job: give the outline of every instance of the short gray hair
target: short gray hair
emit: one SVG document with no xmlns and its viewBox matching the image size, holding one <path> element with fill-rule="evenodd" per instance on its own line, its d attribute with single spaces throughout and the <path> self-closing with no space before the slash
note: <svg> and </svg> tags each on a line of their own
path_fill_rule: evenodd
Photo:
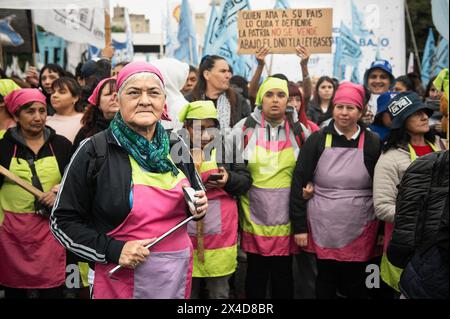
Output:
<svg viewBox="0 0 450 319">
<path fill-rule="evenodd" d="M 120 96 L 127 84 L 133 81 L 137 80 L 141 80 L 154 79 L 158 84 L 158 85 L 163 92 L 166 97 L 167 93 L 164 85 L 160 78 L 155 74 L 154 73 L 146 72 L 141 72 L 139 73 L 133 74 L 133 75 L 126 79 L 118 90 L 118 95 Z"/>
</svg>

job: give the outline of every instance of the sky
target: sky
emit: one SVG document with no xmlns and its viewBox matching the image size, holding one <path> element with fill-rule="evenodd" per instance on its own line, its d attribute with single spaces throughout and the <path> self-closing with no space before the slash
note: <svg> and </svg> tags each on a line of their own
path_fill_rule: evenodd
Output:
<svg viewBox="0 0 450 319">
<path fill-rule="evenodd" d="M 130 13 L 137 14 L 145 14 L 150 20 L 150 31 L 153 33 L 160 33 L 162 24 L 166 13 L 166 8 L 167 0 L 109 0 L 110 2 L 111 8 L 118 4 L 128 8 Z M 193 13 L 206 13 L 206 17 L 209 17 L 210 8 L 209 6 L 210 0 L 189 0 L 190 6 Z M 250 0 L 251 9 L 261 9 L 272 8 L 276 0 Z M 303 0 L 290 0 L 291 5 Z"/>
</svg>

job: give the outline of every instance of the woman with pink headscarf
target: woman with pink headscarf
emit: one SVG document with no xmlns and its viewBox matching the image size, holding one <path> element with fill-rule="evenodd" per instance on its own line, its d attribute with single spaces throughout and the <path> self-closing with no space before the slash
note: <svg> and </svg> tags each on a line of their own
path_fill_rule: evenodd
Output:
<svg viewBox="0 0 450 319">
<path fill-rule="evenodd" d="M 66 257 L 65 249 L 59 245 L 50 232 L 48 218 L 56 197 L 54 186 L 60 183 L 63 172 L 70 159 L 71 143 L 64 137 L 56 134 L 54 130 L 45 125 L 47 116 L 46 97 L 37 89 L 20 89 L 10 92 L 4 99 L 8 111 L 17 123 L 16 127 L 9 128 L 0 142 L 0 164 L 23 180 L 31 184 L 42 192 L 42 196 L 36 197 L 0 174 L 0 285 L 6 287 L 6 298 L 58 298 L 62 297 L 61 286 L 65 283 Z"/>
<path fill-rule="evenodd" d="M 290 212 L 296 243 L 305 250 L 316 254 L 318 275 L 316 282 L 316 298 L 335 299 L 338 292 L 350 298 L 363 298 L 366 294 L 365 280 L 367 275 L 365 271 L 367 262 L 381 252 L 376 247 L 378 225 L 373 206 L 372 183 L 375 165 L 380 154 L 381 144 L 377 135 L 369 131 L 359 122 L 363 114 L 364 98 L 363 86 L 344 81 L 339 87 L 333 101 L 333 119 L 328 126 L 312 134 L 302 148 L 293 177 L 290 202 Z M 312 197 L 306 195 L 312 192 Z"/>
<path fill-rule="evenodd" d="M 107 129 L 82 142 L 73 156 L 65 174 L 51 218 L 51 229 L 55 237 L 69 250 L 95 264 L 95 275 L 92 296 L 97 299 L 184 299 L 190 297 L 192 274 L 193 250 L 186 226 L 182 227 L 149 250 L 145 246 L 185 219 L 189 213 L 199 218 L 205 214 L 208 206 L 206 197 L 192 160 L 186 163 L 179 159 L 171 157 L 169 139 L 160 121 L 165 115 L 166 90 L 163 77 L 157 68 L 144 62 L 133 62 L 126 65 L 117 76 L 116 91 L 120 108 Z M 191 185 L 196 191 L 196 208 L 188 209 L 183 194 L 183 187 Z M 118 265 L 123 267 L 110 278 L 109 272 Z M 189 150 L 182 149 L 182 154 L 189 154 Z M 176 147 L 183 146 L 182 142 L 178 141 Z"/>
</svg>

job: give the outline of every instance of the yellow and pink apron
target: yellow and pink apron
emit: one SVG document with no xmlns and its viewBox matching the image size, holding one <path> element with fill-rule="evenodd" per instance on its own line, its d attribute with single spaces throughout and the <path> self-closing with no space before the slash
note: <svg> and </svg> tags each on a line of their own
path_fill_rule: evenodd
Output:
<svg viewBox="0 0 450 319">
<path fill-rule="evenodd" d="M 35 197 L 6 178 L 0 191 L 0 205 L 3 209 L 3 215 L 0 211 L 0 285 L 13 288 L 32 289 L 40 289 L 53 288 L 64 285 L 66 269 L 66 255 L 65 250 L 54 237 L 50 231 L 48 218 L 35 214 Z M 48 192 L 55 185 L 60 183 L 61 177 L 57 160 L 53 155 L 35 161 L 35 168 L 44 192 Z M 22 179 L 31 183 L 32 173 L 27 161 L 16 157 L 17 145 L 10 163 L 9 170 Z"/>
<path fill-rule="evenodd" d="M 207 190 L 208 206 L 208 210 L 203 220 L 204 226 L 204 262 L 199 261 L 197 251 L 197 239 L 196 222 L 193 221 L 188 224 L 188 231 L 194 247 L 194 260 L 193 277 L 219 277 L 228 275 L 235 272 L 237 265 L 237 241 L 238 219 L 238 210 L 236 200 L 222 189 Z M 202 181 L 206 183 L 208 176 L 219 171 L 216 161 L 216 150 L 211 151 L 211 161 L 206 161 L 201 164 L 200 170 Z"/>
<path fill-rule="evenodd" d="M 256 129 L 256 143 L 249 142 L 244 152 L 248 152 L 248 168 L 251 174 L 253 181 L 251 188 L 247 194 L 241 197 L 241 202 L 243 213 L 240 217 L 240 221 L 242 229 L 241 246 L 245 252 L 267 256 L 286 256 L 300 252 L 295 243 L 289 216 L 289 201 L 292 178 L 296 163 L 296 158 L 291 136 L 289 123 L 285 120 L 285 127 L 286 137 L 285 141 L 266 141 L 266 132 L 263 116 L 260 129 Z"/>
<path fill-rule="evenodd" d="M 384 235 L 383 250 L 383 254 L 381 262 L 380 272 L 382 280 L 397 291 L 400 292 L 400 290 L 398 286 L 403 269 L 395 266 L 390 263 L 387 257 L 387 249 L 392 237 L 392 235 L 394 228 L 394 223 L 385 222 Z M 418 157 L 414 149 L 411 144 L 408 144 L 410 155 L 411 163 L 415 161 Z M 433 151 L 434 152 L 440 151 L 433 143 L 427 142 Z"/>
<path fill-rule="evenodd" d="M 192 244 L 187 232 L 187 226 L 184 226 L 151 248 L 150 253 L 145 262 L 139 265 L 135 270 L 122 268 L 110 278 L 107 273 L 117 265 L 114 264 L 96 264 L 93 294 L 94 299 L 186 299 L 190 298 L 192 275 Z M 121 241 L 130 241 L 154 238 L 158 237 L 187 218 L 186 214 L 187 208 L 184 199 L 182 187 L 190 184 L 181 170 L 176 178 L 171 172 L 161 174 L 148 172 L 142 169 L 134 159 L 130 157 L 132 172 L 132 208 L 124 222 L 115 229 L 108 233 L 108 236 Z"/>
<path fill-rule="evenodd" d="M 314 175 L 314 196 L 308 201 L 307 208 L 310 233 L 307 251 L 314 251 L 319 259 L 329 259 L 346 262 L 364 262 L 381 253 L 377 251 L 376 246 L 378 222 L 374 213 L 372 186 L 372 180 L 365 166 L 364 159 L 364 149 L 365 133 L 361 132 L 358 148 L 346 148 L 332 147 L 332 135 L 327 133 L 325 148 L 318 162 Z"/>
</svg>

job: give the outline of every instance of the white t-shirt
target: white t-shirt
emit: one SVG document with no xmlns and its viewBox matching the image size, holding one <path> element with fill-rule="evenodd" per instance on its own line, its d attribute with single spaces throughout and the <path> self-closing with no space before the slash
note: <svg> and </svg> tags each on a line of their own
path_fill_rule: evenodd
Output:
<svg viewBox="0 0 450 319">
<path fill-rule="evenodd" d="M 52 128 L 56 131 L 56 134 L 61 135 L 65 137 L 72 143 L 73 143 L 76 136 L 82 126 L 81 122 L 82 116 L 83 118 L 83 113 L 78 113 L 73 116 L 65 116 L 56 114 L 52 116 L 47 117 L 46 125 Z"/>
</svg>

